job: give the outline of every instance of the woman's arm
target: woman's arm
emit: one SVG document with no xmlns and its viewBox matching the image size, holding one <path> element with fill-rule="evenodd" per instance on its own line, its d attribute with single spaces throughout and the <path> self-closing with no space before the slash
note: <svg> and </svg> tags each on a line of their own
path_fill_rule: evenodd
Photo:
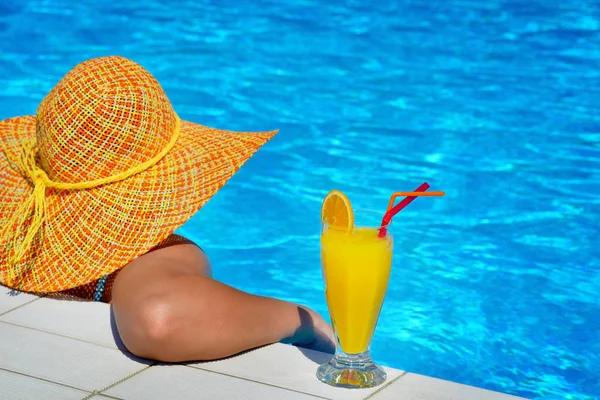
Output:
<svg viewBox="0 0 600 400">
<path fill-rule="evenodd" d="M 315 312 L 307 308 L 280 300 L 248 294 L 211 279 L 210 263 L 202 251 L 193 244 L 180 244 L 153 251 L 133 261 L 118 274 L 112 289 L 112 301 L 117 327 L 122 340 L 129 350 L 137 356 L 167 362 L 179 362 L 222 358 L 249 349 L 280 341 L 302 345 L 323 351 L 334 352 L 333 336 L 330 326 Z"/>
</svg>

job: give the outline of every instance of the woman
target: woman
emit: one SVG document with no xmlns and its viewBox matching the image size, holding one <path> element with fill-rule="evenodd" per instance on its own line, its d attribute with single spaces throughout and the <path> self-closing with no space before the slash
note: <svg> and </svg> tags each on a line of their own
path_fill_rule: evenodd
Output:
<svg viewBox="0 0 600 400">
<path fill-rule="evenodd" d="M 119 334 L 127 348 L 135 355 L 167 362 L 218 359 L 252 348 L 280 341 L 326 351 L 334 350 L 332 328 L 315 312 L 303 306 L 242 292 L 212 279 L 209 260 L 202 250 L 192 242 L 173 233 L 207 202 L 246 161 L 277 132 L 239 133 L 213 129 L 180 120 L 159 84 L 152 75 L 138 64 L 120 57 L 104 57 L 80 63 L 62 79 L 42 101 L 35 116 L 11 118 L 0 123 L 0 283 L 15 289 L 37 293 L 62 292 L 112 304 Z"/>
</svg>

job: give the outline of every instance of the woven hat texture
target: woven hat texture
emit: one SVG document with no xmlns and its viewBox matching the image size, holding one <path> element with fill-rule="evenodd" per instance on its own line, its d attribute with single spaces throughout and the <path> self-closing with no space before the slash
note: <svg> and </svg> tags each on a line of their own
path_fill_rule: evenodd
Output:
<svg viewBox="0 0 600 400">
<path fill-rule="evenodd" d="M 274 136 L 276 132 L 249 133 L 220 130 L 180 120 L 157 80 L 139 64 L 121 57 L 102 57 L 83 62 L 66 74 L 42 101 L 35 115 L 12 118 L 0 122 L 0 283 L 19 290 L 34 292 L 56 292 L 86 284 L 114 272 L 155 246 L 172 233 L 200 209 L 239 169 L 256 151 Z"/>
</svg>

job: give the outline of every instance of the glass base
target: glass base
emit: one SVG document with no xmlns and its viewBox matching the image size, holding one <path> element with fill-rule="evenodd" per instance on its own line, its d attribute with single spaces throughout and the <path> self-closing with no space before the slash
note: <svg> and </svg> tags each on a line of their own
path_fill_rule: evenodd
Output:
<svg viewBox="0 0 600 400">
<path fill-rule="evenodd" d="M 357 354 L 352 354 L 338 353 L 328 362 L 320 366 L 317 370 L 317 376 L 319 380 L 332 386 L 347 388 L 369 388 L 377 386 L 385 382 L 387 375 L 385 371 L 371 360 L 370 351 Z"/>
</svg>

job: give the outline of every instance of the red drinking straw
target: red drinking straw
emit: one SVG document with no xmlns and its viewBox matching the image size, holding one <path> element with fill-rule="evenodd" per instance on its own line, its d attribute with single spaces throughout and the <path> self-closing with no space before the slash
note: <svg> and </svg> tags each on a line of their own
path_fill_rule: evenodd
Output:
<svg viewBox="0 0 600 400">
<path fill-rule="evenodd" d="M 421 196 L 443 196 L 446 194 L 443 192 L 432 192 L 420 194 L 416 192 L 424 192 L 431 186 L 425 182 L 414 191 L 412 192 L 402 192 L 394 193 L 391 198 L 389 203 L 388 210 L 384 216 L 380 228 L 378 237 L 382 238 L 386 236 L 387 232 L 387 227 L 395 215 L 418 197 Z M 403 195 L 409 195 L 401 201 L 395 206 L 393 206 L 396 197 Z"/>
</svg>

